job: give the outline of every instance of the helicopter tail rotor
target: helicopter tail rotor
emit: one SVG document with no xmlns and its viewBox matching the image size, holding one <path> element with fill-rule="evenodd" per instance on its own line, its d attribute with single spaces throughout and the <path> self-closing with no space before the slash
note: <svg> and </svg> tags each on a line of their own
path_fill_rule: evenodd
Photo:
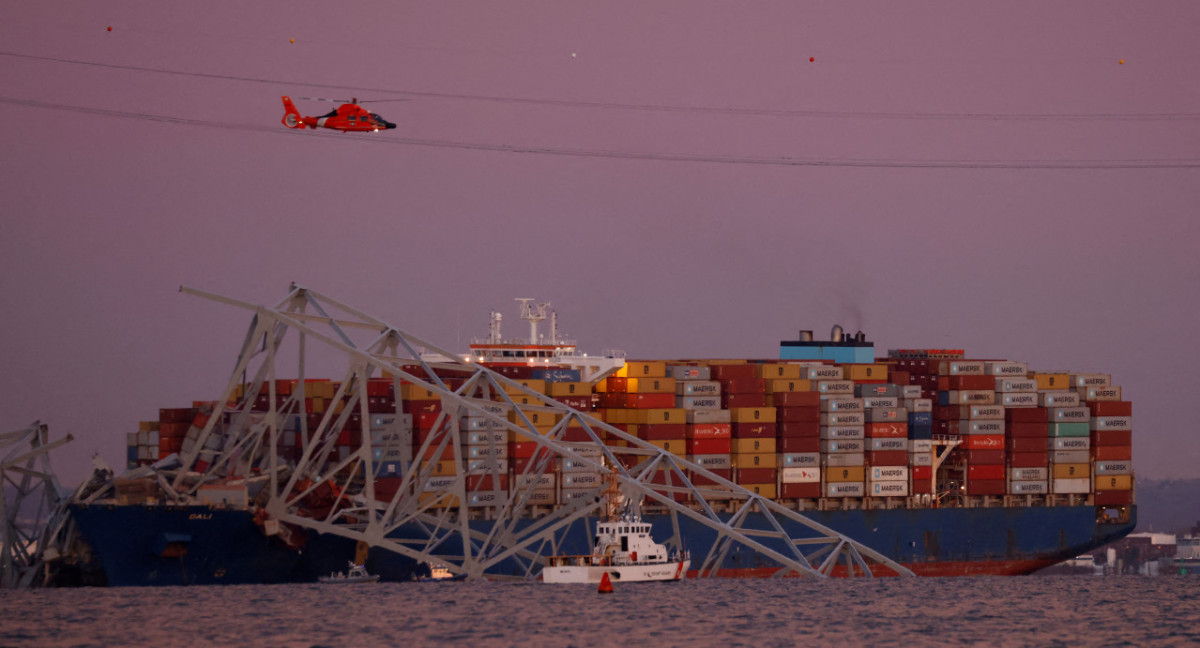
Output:
<svg viewBox="0 0 1200 648">
<path fill-rule="evenodd" d="M 294 105 L 290 97 L 283 95 L 282 100 L 285 110 L 285 114 L 282 120 L 283 125 L 295 129 L 303 129 L 305 126 L 300 113 Z"/>
</svg>

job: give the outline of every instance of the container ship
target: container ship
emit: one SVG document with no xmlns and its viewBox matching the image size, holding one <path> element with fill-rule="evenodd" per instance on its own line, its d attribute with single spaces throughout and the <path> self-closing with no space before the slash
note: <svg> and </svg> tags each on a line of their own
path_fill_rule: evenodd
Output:
<svg viewBox="0 0 1200 648">
<path fill-rule="evenodd" d="M 553 312 L 520 299 L 530 338 L 505 340 L 494 312 L 488 337 L 471 344 L 467 354 L 450 354 L 368 319 L 373 342 L 358 344 L 329 335 L 326 342 L 348 353 L 350 369 L 343 379 L 279 378 L 270 359 L 283 329 L 299 329 L 313 339 L 319 322 L 349 332 L 349 322 L 303 310 L 316 294 L 297 287 L 274 309 L 243 305 L 257 314 L 223 398 L 165 410 L 128 437 L 128 471 L 79 490 L 70 510 L 109 585 L 311 582 L 354 559 L 385 580 L 413 580 L 433 559 L 478 578 L 536 578 L 548 555 L 590 552 L 596 519 L 588 513 L 609 469 L 641 481 L 641 519 L 695 558 L 690 576 L 759 577 L 802 574 L 787 553 L 822 532 L 880 560 L 871 575 L 1026 575 L 1123 537 L 1137 525 L 1131 452 L 1132 406 L 1108 374 L 1032 370 L 1026 362 L 970 357 L 960 349 L 894 349 L 880 355 L 862 333 L 848 334 L 835 326 L 829 340 L 815 341 L 810 331 L 780 343 L 778 358 L 634 360 L 613 352 L 588 357 L 558 334 Z M 822 575 L 867 573 L 865 563 L 827 558 Z M 538 336 L 537 325 L 550 317 L 550 335 Z"/>
</svg>

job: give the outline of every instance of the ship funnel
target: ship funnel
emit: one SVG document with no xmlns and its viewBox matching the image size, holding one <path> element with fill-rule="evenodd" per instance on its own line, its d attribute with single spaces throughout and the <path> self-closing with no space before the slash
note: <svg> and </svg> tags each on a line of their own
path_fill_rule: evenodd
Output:
<svg viewBox="0 0 1200 648">
<path fill-rule="evenodd" d="M 501 326 L 502 314 L 496 311 L 491 311 L 490 315 L 489 332 L 489 344 L 499 344 L 502 342 L 501 333 Z"/>
<path fill-rule="evenodd" d="M 862 343 L 866 341 L 865 334 L 860 330 L 855 333 L 854 340 L 855 342 Z"/>
<path fill-rule="evenodd" d="M 813 342 L 813 332 L 810 330 L 801 330 L 799 333 L 799 340 L 802 342 Z"/>
<path fill-rule="evenodd" d="M 844 332 L 842 326 L 835 324 L 831 331 L 831 342 L 843 342 Z"/>
</svg>

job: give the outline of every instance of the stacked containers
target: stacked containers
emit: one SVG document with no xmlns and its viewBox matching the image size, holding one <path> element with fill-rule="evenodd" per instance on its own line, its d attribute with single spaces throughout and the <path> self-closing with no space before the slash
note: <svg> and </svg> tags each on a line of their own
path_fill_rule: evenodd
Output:
<svg viewBox="0 0 1200 648">
<path fill-rule="evenodd" d="M 666 376 L 666 363 L 662 361 L 628 361 L 617 373 L 606 381 L 610 405 L 620 404 L 621 398 L 612 394 L 624 394 L 624 411 L 620 408 L 609 409 L 609 415 L 615 415 L 616 421 L 629 426 L 629 432 L 657 447 L 681 457 L 686 456 L 686 417 L 684 409 L 675 407 L 675 379 Z M 667 469 L 659 469 L 651 478 L 651 483 L 678 485 Z M 663 491 L 665 495 L 671 496 L 678 501 L 685 501 L 687 496 Z M 631 454 L 630 461 L 636 461 L 641 458 Z"/>
<path fill-rule="evenodd" d="M 1091 414 L 1090 425 L 1091 455 L 1094 467 L 1094 499 L 1097 506 L 1126 506 L 1132 503 L 1133 476 L 1131 459 L 1132 421 L 1132 402 L 1122 400 L 1121 387 L 1111 386 L 1111 377 L 1105 374 L 1075 374 L 1070 378 L 1075 391 L 1085 402 Z"/>
<path fill-rule="evenodd" d="M 673 365 L 668 367 L 669 377 L 675 379 L 675 407 L 684 410 L 685 420 L 684 436 L 687 450 L 687 459 L 720 477 L 732 481 L 731 447 L 731 423 L 730 412 L 722 408 L 720 383 L 712 379 L 710 366 Z M 696 486 L 715 485 L 714 480 L 694 473 L 690 477 Z"/>
<path fill-rule="evenodd" d="M 908 426 L 910 483 L 909 491 L 911 495 L 931 494 L 933 490 L 933 446 L 932 439 L 933 431 L 932 400 L 922 397 L 922 388 L 918 385 L 899 385 L 902 406 L 907 410 L 907 422 Z M 905 372 L 906 377 L 911 377 L 911 372 Z"/>
<path fill-rule="evenodd" d="M 862 407 L 862 400 L 854 397 L 854 382 L 844 379 L 843 367 L 828 365 L 824 366 L 809 366 L 802 369 L 802 377 L 812 381 L 813 388 L 820 397 L 820 424 L 822 463 L 821 477 L 823 481 L 822 496 L 832 498 L 860 498 L 865 496 L 865 448 L 865 414 Z"/>
<path fill-rule="evenodd" d="M 720 383 L 722 391 L 722 403 L 730 413 L 731 439 L 731 462 L 735 482 L 747 489 L 770 499 L 777 498 L 777 423 L 775 407 L 767 407 L 766 382 L 761 376 L 761 365 L 749 364 L 719 364 L 711 366 L 712 377 Z"/>
<path fill-rule="evenodd" d="M 1025 363 L 998 361 L 986 363 L 986 374 L 994 379 L 996 402 L 1004 407 L 1007 492 L 1011 495 L 1044 495 L 1049 492 L 1047 452 L 1049 445 L 1049 428 L 1046 411 L 1040 406 L 1037 381 L 1028 377 L 1028 369 Z"/>
<path fill-rule="evenodd" d="M 910 443 L 908 437 L 908 410 L 900 405 L 899 386 L 889 383 L 855 382 L 855 394 L 861 400 L 864 411 L 867 476 L 867 495 L 874 497 L 907 497 L 910 492 Z M 874 365 L 852 365 L 846 367 L 848 377 L 854 376 L 854 372 L 870 371 Z M 884 367 L 877 373 L 885 373 Z"/>
<path fill-rule="evenodd" d="M 967 495 L 1004 495 L 1006 491 L 1005 466 L 1005 407 L 996 403 L 995 379 L 986 374 L 986 362 L 978 360 L 943 360 L 938 363 L 939 406 L 935 413 L 935 419 L 940 419 L 948 434 L 960 436 L 961 443 L 956 452 L 962 463 L 962 477 L 963 492 Z"/>
<path fill-rule="evenodd" d="M 1082 495 L 1090 493 L 1092 489 L 1090 465 L 1090 442 L 1089 433 L 1090 411 L 1081 405 L 1078 395 L 1070 391 L 1069 374 L 1056 372 L 1033 372 L 1033 378 L 1037 381 L 1041 401 L 1045 406 L 1049 429 L 1050 450 L 1048 471 L 1051 479 L 1050 490 L 1053 495 Z"/>
<path fill-rule="evenodd" d="M 776 410 L 776 462 L 779 478 L 779 497 L 783 499 L 816 499 L 822 497 L 821 438 L 821 420 L 820 393 L 811 390 L 812 381 L 806 378 L 774 378 L 767 381 L 769 404 Z M 797 376 L 807 373 L 807 366 L 794 365 Z"/>
</svg>

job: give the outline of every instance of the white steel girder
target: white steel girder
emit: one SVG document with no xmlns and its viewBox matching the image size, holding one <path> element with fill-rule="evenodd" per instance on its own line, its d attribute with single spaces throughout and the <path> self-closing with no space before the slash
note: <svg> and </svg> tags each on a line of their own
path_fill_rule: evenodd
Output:
<svg viewBox="0 0 1200 648">
<path fill-rule="evenodd" d="M 501 563 L 520 566 L 520 577 L 537 577 L 545 557 L 554 553 L 573 525 L 584 524 L 603 510 L 599 486 L 592 492 L 548 507 L 539 500 L 539 476 L 554 461 L 565 460 L 600 473 L 615 472 L 625 500 L 670 516 L 674 536 L 667 543 L 681 550 L 680 515 L 713 531 L 718 539 L 698 563 L 700 575 L 716 575 L 729 549 L 737 544 L 780 565 L 775 575 L 829 576 L 841 560 L 848 574 L 874 575 L 877 570 L 909 576 L 909 570 L 876 551 L 795 511 L 506 377 L 314 291 L 295 285 L 275 307 L 260 306 L 186 287 L 180 291 L 248 310 L 254 315 L 236 365 L 221 397 L 195 421 L 178 459 L 158 463 L 153 472 L 166 493 L 180 501 L 194 500 L 202 484 L 256 479 L 261 489 L 251 497 L 265 516 L 282 524 L 345 537 L 422 561 L 437 560 L 472 578 L 492 576 Z M 331 405 L 312 429 L 305 414 L 307 353 L 312 341 L 345 361 L 345 373 L 330 403 L 344 403 L 340 411 Z M 432 429 L 421 434 L 403 425 L 402 390 L 423 388 L 438 403 Z M 499 485 L 506 473 L 501 438 L 538 444 L 526 470 L 504 489 L 481 490 L 479 481 Z M 394 495 L 378 494 L 379 438 L 395 434 L 399 442 L 389 448 L 412 448 L 401 460 Z M 290 395 L 279 395 L 279 351 L 293 332 L 297 372 Z M 369 407 L 368 380 L 390 377 L 396 410 L 383 413 Z M 292 462 L 280 458 L 281 431 L 300 434 L 301 455 Z M 360 439 L 348 452 L 337 444 L 355 413 L 359 417 Z M 464 446 L 462 435 L 468 423 L 486 431 L 487 445 Z M 419 459 L 451 457 L 459 468 L 454 475 L 435 475 L 437 463 Z M 590 442 L 563 442 L 567 429 L 582 430 Z M 467 472 L 468 450 L 489 457 Z M 258 394 L 266 395 L 265 411 L 251 411 Z M 480 518 L 491 522 L 477 529 L 469 523 Z M 387 419 L 392 427 L 373 429 L 376 422 Z M 802 535 L 789 534 L 788 529 L 803 529 Z"/>
<path fill-rule="evenodd" d="M 66 504 L 68 498 L 61 488 L 49 462 L 49 452 L 71 441 L 71 435 L 51 442 L 47 426 L 36 421 L 24 429 L 0 434 L 0 487 L 3 491 L 0 508 L 0 588 L 24 588 L 48 584 L 50 576 L 49 563 L 65 555 L 67 527 Z"/>
</svg>

